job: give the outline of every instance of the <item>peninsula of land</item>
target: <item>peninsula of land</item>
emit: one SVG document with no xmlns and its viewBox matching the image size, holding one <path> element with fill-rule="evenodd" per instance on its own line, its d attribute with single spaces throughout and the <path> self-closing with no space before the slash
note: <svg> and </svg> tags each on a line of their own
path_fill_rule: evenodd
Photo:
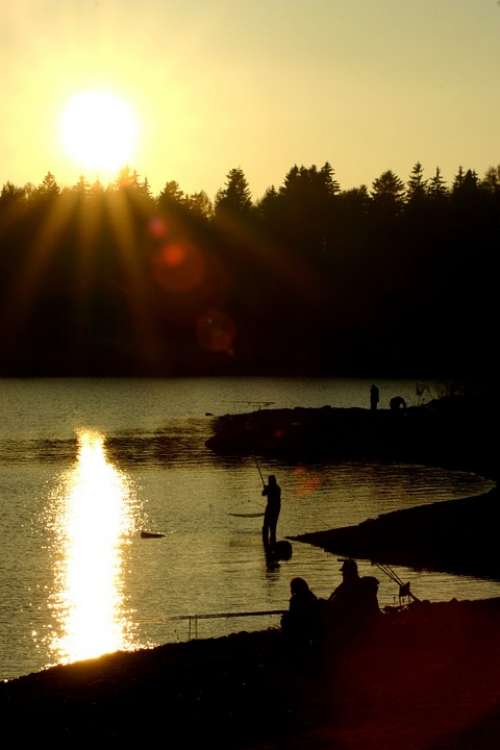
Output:
<svg viewBox="0 0 500 750">
<path fill-rule="evenodd" d="M 491 436 L 494 426 L 493 410 L 484 398 L 449 397 L 434 400 L 425 405 L 396 409 L 335 408 L 330 406 L 319 408 L 267 409 L 244 414 L 224 415 L 214 420 L 213 433 L 206 445 L 215 452 L 224 455 L 259 455 L 303 462 L 327 460 L 373 460 L 418 463 L 474 471 L 496 479 L 497 473 L 496 453 Z"/>
<path fill-rule="evenodd" d="M 498 491 L 496 487 L 483 495 L 429 504 L 383 514 L 374 519 L 368 519 L 357 525 L 313 533 L 303 534 L 293 538 L 320 547 L 329 552 L 359 558 L 363 558 L 382 563 L 397 564 L 418 569 L 436 570 L 458 574 L 500 579 L 500 561 L 498 553 L 498 539 L 500 524 L 500 509 Z"/>
</svg>

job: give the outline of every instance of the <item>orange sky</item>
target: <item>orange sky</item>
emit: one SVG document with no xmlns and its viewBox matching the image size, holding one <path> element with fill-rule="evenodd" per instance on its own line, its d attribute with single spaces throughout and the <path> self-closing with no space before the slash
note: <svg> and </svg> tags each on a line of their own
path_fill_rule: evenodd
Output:
<svg viewBox="0 0 500 750">
<path fill-rule="evenodd" d="M 81 169 L 64 152 L 57 123 L 69 97 L 81 90 L 104 88 L 123 98 L 136 112 L 140 133 L 133 164 L 158 192 L 167 179 L 177 179 L 187 192 L 204 189 L 213 197 L 231 166 L 242 166 L 256 198 L 272 183 L 279 184 L 292 163 L 332 163 L 343 188 L 370 182 L 388 167 L 405 179 L 415 161 L 420 160 L 429 174 L 439 165 L 449 180 L 460 164 L 482 171 L 499 161 L 500 103 L 496 88 L 500 67 L 500 8 L 494 0 L 422 0 L 412 3 L 399 0 L 273 0 L 251 3 L 244 0 L 19 0 L 4 6 L 0 37 L 3 103 L 0 124 L 0 181 L 39 182 L 49 168 L 63 184 L 75 182 Z"/>
</svg>

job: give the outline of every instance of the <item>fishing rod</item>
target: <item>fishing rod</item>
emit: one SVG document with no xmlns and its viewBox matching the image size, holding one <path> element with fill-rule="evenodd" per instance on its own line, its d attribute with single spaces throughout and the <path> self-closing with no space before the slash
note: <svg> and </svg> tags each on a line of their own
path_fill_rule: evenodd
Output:
<svg viewBox="0 0 500 750">
<path fill-rule="evenodd" d="M 265 513 L 261 511 L 257 512 L 242 513 L 233 512 L 229 512 L 228 515 L 230 516 L 244 518 L 252 518 L 261 517 L 265 515 Z M 256 456 L 254 456 L 255 463 L 262 483 L 264 489 L 266 487 L 265 482 L 258 460 Z M 250 498 L 247 498 L 247 501 L 250 502 Z"/>
<path fill-rule="evenodd" d="M 259 475 L 262 482 L 263 487 L 265 487 L 265 481 L 263 477 L 261 469 L 256 455 L 254 458 Z"/>
<path fill-rule="evenodd" d="M 375 562 L 375 565 L 391 579 L 395 583 L 399 586 L 399 596 L 400 600 L 406 596 L 411 597 L 413 601 L 418 603 L 421 601 L 418 597 L 414 595 L 410 588 L 410 582 L 405 583 L 395 571 L 388 565 Z"/>
</svg>

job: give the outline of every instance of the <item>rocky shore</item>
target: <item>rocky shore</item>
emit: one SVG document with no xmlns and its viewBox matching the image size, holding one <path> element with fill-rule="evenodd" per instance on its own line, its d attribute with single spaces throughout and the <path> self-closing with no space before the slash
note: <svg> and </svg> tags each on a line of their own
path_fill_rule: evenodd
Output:
<svg viewBox="0 0 500 750">
<path fill-rule="evenodd" d="M 415 605 L 403 613 L 388 612 L 358 640 L 346 645 L 334 637 L 321 653 L 301 655 L 287 647 L 278 630 L 236 635 L 220 639 L 168 645 L 147 651 L 114 654 L 91 661 L 55 668 L 0 685 L 4 735 L 55 747 L 97 742 L 99 746 L 151 742 L 174 747 L 197 748 L 202 745 L 247 750 L 297 748 L 352 750 L 425 750 L 482 750 L 500 746 L 500 641 L 500 600 Z"/>
<path fill-rule="evenodd" d="M 426 405 L 397 410 L 323 407 L 319 408 L 267 409 L 244 414 L 221 416 L 214 421 L 212 437 L 207 441 L 207 446 L 218 454 L 268 456 L 303 462 L 325 460 L 374 460 L 421 463 L 473 471 L 497 478 L 497 464 L 494 442 L 490 439 L 494 425 L 493 411 L 481 401 L 452 397 L 432 401 Z"/>
</svg>

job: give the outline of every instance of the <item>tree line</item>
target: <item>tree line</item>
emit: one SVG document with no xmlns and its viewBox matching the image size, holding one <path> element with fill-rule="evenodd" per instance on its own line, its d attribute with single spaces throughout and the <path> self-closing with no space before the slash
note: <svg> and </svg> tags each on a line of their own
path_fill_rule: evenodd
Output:
<svg viewBox="0 0 500 750">
<path fill-rule="evenodd" d="M 200 374 L 367 375 L 473 375 L 489 373 L 493 332 L 493 290 L 500 223 L 500 166 L 490 168 L 482 178 L 473 170 L 460 168 L 448 187 L 438 167 L 429 178 L 418 161 L 405 182 L 389 169 L 367 185 L 343 191 L 329 162 L 321 166 L 292 166 L 279 187 L 271 186 L 259 200 L 253 200 L 243 169 L 233 168 L 212 202 L 204 191 L 186 194 L 175 180 L 167 181 L 159 195 L 153 195 L 148 180 L 126 167 L 112 184 L 90 183 L 82 176 L 75 186 L 61 188 L 50 171 L 39 186 L 4 183 L 0 195 L 0 331 L 2 338 L 1 375 L 196 375 Z"/>
</svg>

